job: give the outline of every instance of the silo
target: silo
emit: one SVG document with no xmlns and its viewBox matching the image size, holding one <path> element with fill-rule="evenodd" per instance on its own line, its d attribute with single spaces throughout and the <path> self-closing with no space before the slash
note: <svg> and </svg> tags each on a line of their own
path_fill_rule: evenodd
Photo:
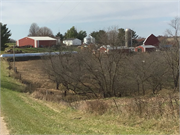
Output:
<svg viewBox="0 0 180 135">
<path fill-rule="evenodd" d="M 84 38 L 84 42 L 82 43 L 86 44 L 90 44 L 93 43 L 94 45 L 95 41 L 95 38 L 90 35 L 88 35 L 88 36 Z"/>
<path fill-rule="evenodd" d="M 125 46 L 128 47 L 132 46 L 132 43 L 131 44 L 129 44 L 129 40 L 132 39 L 132 33 L 131 33 L 131 29 L 127 29 L 125 30 Z M 132 42 L 132 41 L 131 42 Z"/>
<path fill-rule="evenodd" d="M 95 38 L 91 36 L 90 35 L 91 41 L 91 43 L 95 44 Z"/>
<path fill-rule="evenodd" d="M 84 38 L 84 43 L 86 44 L 90 44 L 91 40 L 90 36 L 89 35 Z"/>
</svg>

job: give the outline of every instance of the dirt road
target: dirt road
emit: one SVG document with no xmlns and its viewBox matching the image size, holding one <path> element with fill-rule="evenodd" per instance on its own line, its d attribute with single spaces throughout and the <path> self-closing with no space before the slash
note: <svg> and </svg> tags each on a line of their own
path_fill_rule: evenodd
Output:
<svg viewBox="0 0 180 135">
<path fill-rule="evenodd" d="M 6 124 L 3 119 L 3 117 L 0 117 L 0 135 L 9 135 L 9 131 L 7 129 Z"/>
</svg>

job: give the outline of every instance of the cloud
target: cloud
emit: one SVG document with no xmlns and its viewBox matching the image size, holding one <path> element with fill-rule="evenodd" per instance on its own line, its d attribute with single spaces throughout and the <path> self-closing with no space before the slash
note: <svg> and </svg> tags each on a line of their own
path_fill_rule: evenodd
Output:
<svg viewBox="0 0 180 135">
<path fill-rule="evenodd" d="M 2 9 L 1 7 L 2 15 L 2 21 L 6 23 L 19 25 L 24 24 L 29 24 L 33 22 L 40 23 L 52 23 L 57 22 L 66 23 L 73 22 L 77 23 L 90 22 L 104 21 L 115 20 L 129 20 L 154 18 L 163 17 L 171 17 L 177 16 L 178 12 L 177 1 L 160 1 L 156 2 L 148 1 L 135 2 L 131 1 L 120 1 L 116 0 L 110 2 L 109 0 L 103 1 L 76 0 L 72 1 L 68 0 L 64 1 L 59 1 L 55 0 L 49 1 L 35 0 L 28 1 L 30 0 L 24 1 L 10 1 L 2 1 Z"/>
<path fill-rule="evenodd" d="M 53 30 L 54 35 L 58 32 L 64 33 L 73 26 L 77 27 L 79 31 L 80 30 L 85 30 L 89 33 L 101 29 L 107 28 L 110 26 L 118 26 L 121 28 L 131 28 L 138 31 L 136 32 L 141 36 L 147 35 L 150 33 L 161 34 L 168 26 L 167 22 L 170 22 L 174 17 L 178 16 L 179 4 L 177 0 L 115 0 L 0 0 L 0 22 L 8 24 L 8 26 L 12 31 L 12 38 L 17 39 L 21 38 L 27 35 L 29 30 L 30 25 L 34 22 L 38 24 L 41 27 L 46 26 Z"/>
</svg>

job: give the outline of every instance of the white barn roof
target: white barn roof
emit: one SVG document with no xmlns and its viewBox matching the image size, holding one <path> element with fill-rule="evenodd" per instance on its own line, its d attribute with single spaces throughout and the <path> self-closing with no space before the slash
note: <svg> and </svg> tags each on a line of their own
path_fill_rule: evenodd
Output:
<svg viewBox="0 0 180 135">
<path fill-rule="evenodd" d="M 57 39 L 46 36 L 46 37 L 41 36 L 38 36 L 34 37 L 27 37 L 35 40 L 57 40 Z"/>
<path fill-rule="evenodd" d="M 151 45 L 141 45 L 141 47 L 148 48 L 157 48 L 155 46 Z"/>
</svg>

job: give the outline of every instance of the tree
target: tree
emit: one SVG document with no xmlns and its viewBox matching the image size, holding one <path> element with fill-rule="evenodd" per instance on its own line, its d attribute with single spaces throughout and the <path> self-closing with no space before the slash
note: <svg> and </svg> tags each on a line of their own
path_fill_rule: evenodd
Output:
<svg viewBox="0 0 180 135">
<path fill-rule="evenodd" d="M 65 39 L 70 38 L 77 38 L 78 37 L 78 33 L 75 27 L 73 26 L 72 28 L 68 30 L 65 34 Z"/>
<path fill-rule="evenodd" d="M 86 36 L 87 36 L 86 31 L 82 31 L 82 30 L 78 32 L 77 38 L 81 40 L 82 42 L 83 40 Z"/>
<path fill-rule="evenodd" d="M 10 38 L 9 43 L 16 43 L 16 40 Z"/>
<path fill-rule="evenodd" d="M 102 39 L 101 41 L 102 37 L 105 37 L 106 33 L 104 30 L 98 30 L 100 31 L 95 32 L 97 31 L 93 31 L 90 35 L 95 38 L 96 42 L 96 43 L 101 44 L 102 44 Z"/>
<path fill-rule="evenodd" d="M 54 37 L 53 34 L 52 30 L 47 27 L 42 27 L 39 29 L 38 36 L 47 36 Z"/>
<path fill-rule="evenodd" d="M 117 96 L 119 95 L 119 91 L 121 91 L 121 86 L 123 85 L 122 81 L 124 77 L 122 76 L 123 70 L 121 70 L 123 66 L 124 57 L 127 57 L 122 53 L 114 53 L 110 55 L 109 54 L 101 55 L 92 55 L 92 51 L 81 51 L 83 52 L 79 52 L 75 55 L 71 53 L 67 55 L 62 55 L 60 54 L 56 56 L 52 56 L 50 55 L 46 57 L 42 63 L 42 71 L 44 71 L 49 77 L 49 79 L 56 83 L 56 89 L 58 89 L 59 84 L 62 84 L 66 89 L 67 90 L 71 90 L 75 92 L 77 94 L 84 94 L 87 96 L 91 93 L 94 97 L 102 96 L 104 97 Z"/>
<path fill-rule="evenodd" d="M 117 26 L 111 26 L 113 27 L 109 27 L 106 31 L 104 30 L 94 31 L 91 33 L 91 37 L 92 35 L 96 40 L 97 43 L 102 44 L 111 44 L 113 46 L 124 46 L 125 44 L 125 30 L 122 28 L 118 29 Z M 136 39 L 138 36 L 135 31 L 132 30 L 132 42 L 134 46 L 137 42 Z M 131 42 L 131 40 L 129 37 L 129 42 Z"/>
<path fill-rule="evenodd" d="M 64 35 L 65 40 L 66 39 L 71 38 L 77 38 L 81 40 L 82 42 L 85 36 L 86 37 L 87 36 L 86 31 L 81 30 L 81 31 L 78 32 L 74 26 L 68 30 L 67 31 Z"/>
<path fill-rule="evenodd" d="M 120 41 L 118 37 L 118 30 L 117 26 L 113 26 L 109 27 L 106 31 L 104 30 L 99 30 L 99 32 L 95 32 L 91 33 L 94 38 L 96 38 L 97 43 L 105 45 L 110 45 L 114 47 L 118 46 L 120 45 Z"/>
<path fill-rule="evenodd" d="M 29 35 L 27 36 L 38 36 L 39 34 L 39 29 L 40 29 L 38 25 L 36 23 L 32 23 L 29 30 Z"/>
<path fill-rule="evenodd" d="M 146 94 L 146 90 L 152 90 L 153 95 L 154 94 L 158 92 L 158 90 L 161 90 L 162 86 L 167 83 L 167 75 L 168 69 L 165 63 L 165 60 L 163 56 L 162 58 L 162 53 L 160 52 L 153 52 L 149 53 L 139 53 L 133 56 L 134 57 L 129 57 L 128 60 L 128 62 L 130 62 L 125 64 L 128 65 L 126 69 L 127 69 L 128 77 L 129 77 L 128 81 L 134 84 L 133 87 L 133 91 L 139 95 L 141 92 L 144 96 Z"/>
<path fill-rule="evenodd" d="M 118 32 L 118 37 L 120 42 L 120 46 L 124 46 L 125 44 L 125 30 L 122 28 L 118 29 L 119 34 Z"/>
<path fill-rule="evenodd" d="M 1 50 L 4 50 L 7 46 L 6 47 L 5 43 L 8 43 L 10 39 L 9 37 L 11 36 L 10 30 L 7 28 L 7 24 L 4 24 L 4 25 L 1 23 L 0 22 L 1 28 Z"/>
<path fill-rule="evenodd" d="M 51 29 L 47 27 L 39 27 L 36 23 L 32 23 L 29 30 L 29 35 L 27 36 L 47 36 L 54 37 L 53 33 Z"/>
<path fill-rule="evenodd" d="M 62 35 L 59 31 L 56 35 L 57 38 L 58 36 L 61 40 L 62 42 L 64 38 L 63 33 Z"/>
<path fill-rule="evenodd" d="M 180 36 L 180 18 L 176 17 L 176 18 L 172 20 L 169 24 L 170 25 L 172 29 L 168 29 L 166 32 L 166 35 L 171 36 L 173 39 L 172 43 L 173 47 L 171 49 L 167 50 L 164 51 L 164 56 L 166 59 L 167 64 L 171 72 L 171 76 L 173 80 L 174 86 L 174 90 L 178 90 L 179 84 L 179 54 L 180 38 L 179 40 Z"/>
</svg>

